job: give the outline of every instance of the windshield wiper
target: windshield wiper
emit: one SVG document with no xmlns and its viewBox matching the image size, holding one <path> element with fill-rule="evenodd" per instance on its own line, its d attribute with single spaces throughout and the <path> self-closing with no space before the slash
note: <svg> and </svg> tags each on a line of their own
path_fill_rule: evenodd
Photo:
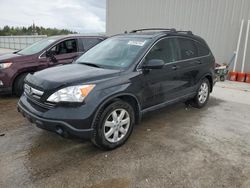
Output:
<svg viewBox="0 0 250 188">
<path fill-rule="evenodd" d="M 12 53 L 14 54 L 20 54 L 18 52 L 22 51 L 21 50 L 17 50 Z"/>
<path fill-rule="evenodd" d="M 89 66 L 100 68 L 101 68 L 99 65 L 91 63 L 83 62 L 79 62 L 79 64 L 83 64 Z"/>
</svg>

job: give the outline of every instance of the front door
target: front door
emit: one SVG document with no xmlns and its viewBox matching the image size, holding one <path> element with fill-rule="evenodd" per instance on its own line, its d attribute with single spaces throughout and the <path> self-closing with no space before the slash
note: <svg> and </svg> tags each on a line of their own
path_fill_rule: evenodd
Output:
<svg viewBox="0 0 250 188">
<path fill-rule="evenodd" d="M 142 108 L 146 108 L 163 103 L 176 99 L 180 96 L 179 90 L 182 84 L 180 79 L 179 68 L 179 63 L 175 61 L 179 58 L 179 52 L 177 48 L 177 43 L 175 38 L 164 38 L 159 41 L 154 45 L 146 56 L 143 62 L 153 59 L 162 59 L 165 63 L 164 67 L 161 69 L 143 70 L 143 75 L 142 79 L 144 84 L 143 87 L 143 92 L 144 104 L 147 104 Z"/>
<path fill-rule="evenodd" d="M 69 40 L 65 40 L 57 44 L 50 49 L 50 53 L 52 56 L 47 58 L 48 60 L 49 66 L 54 66 L 66 64 L 72 63 L 74 59 L 78 57 L 79 54 L 78 53 L 77 40 L 75 39 L 67 39 Z"/>
</svg>

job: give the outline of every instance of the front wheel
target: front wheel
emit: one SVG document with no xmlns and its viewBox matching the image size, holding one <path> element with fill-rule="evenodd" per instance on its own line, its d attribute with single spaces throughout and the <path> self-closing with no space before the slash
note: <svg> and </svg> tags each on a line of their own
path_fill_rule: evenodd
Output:
<svg viewBox="0 0 250 188">
<path fill-rule="evenodd" d="M 21 96 L 24 90 L 24 80 L 27 75 L 27 73 L 25 73 L 20 75 L 15 79 L 15 81 L 13 87 L 14 87 L 13 90 L 14 94 L 19 97 Z"/>
<path fill-rule="evenodd" d="M 207 103 L 209 99 L 210 91 L 210 87 L 211 87 L 209 82 L 207 78 L 203 79 L 200 83 L 199 88 L 195 97 L 192 99 L 190 104 L 194 107 L 199 108 L 200 108 L 204 107 Z"/>
<path fill-rule="evenodd" d="M 131 134 L 132 132 L 135 120 L 134 110 L 130 104 L 124 101 L 119 100 L 117 101 L 112 103 L 108 106 L 102 111 L 98 114 L 94 124 L 94 133 L 92 139 L 92 143 L 99 147 L 103 149 L 107 149 L 108 150 L 116 148 L 124 144 Z"/>
</svg>

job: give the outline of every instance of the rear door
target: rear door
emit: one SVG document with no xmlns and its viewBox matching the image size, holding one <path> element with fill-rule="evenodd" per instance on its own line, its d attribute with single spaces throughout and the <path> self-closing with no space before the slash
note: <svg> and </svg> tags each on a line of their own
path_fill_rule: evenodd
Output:
<svg viewBox="0 0 250 188">
<path fill-rule="evenodd" d="M 183 95 L 187 95 L 191 93 L 196 92 L 196 86 L 197 82 L 200 78 L 202 73 L 202 68 L 205 64 L 204 58 L 210 53 L 204 49 L 199 48 L 201 44 L 197 41 L 189 38 L 183 37 L 178 37 L 177 39 L 179 47 L 177 48 L 180 50 L 179 69 L 180 78 L 182 85 L 181 83 L 180 91 Z"/>
</svg>

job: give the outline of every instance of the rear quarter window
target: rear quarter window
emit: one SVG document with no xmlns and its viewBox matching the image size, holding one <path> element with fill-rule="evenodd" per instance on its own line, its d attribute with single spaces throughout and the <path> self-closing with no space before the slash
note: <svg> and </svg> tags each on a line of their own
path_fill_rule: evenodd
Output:
<svg viewBox="0 0 250 188">
<path fill-rule="evenodd" d="M 204 56 L 209 55 L 210 51 L 206 46 L 198 42 L 196 42 L 196 43 L 198 50 L 198 55 L 200 56 Z"/>
</svg>

